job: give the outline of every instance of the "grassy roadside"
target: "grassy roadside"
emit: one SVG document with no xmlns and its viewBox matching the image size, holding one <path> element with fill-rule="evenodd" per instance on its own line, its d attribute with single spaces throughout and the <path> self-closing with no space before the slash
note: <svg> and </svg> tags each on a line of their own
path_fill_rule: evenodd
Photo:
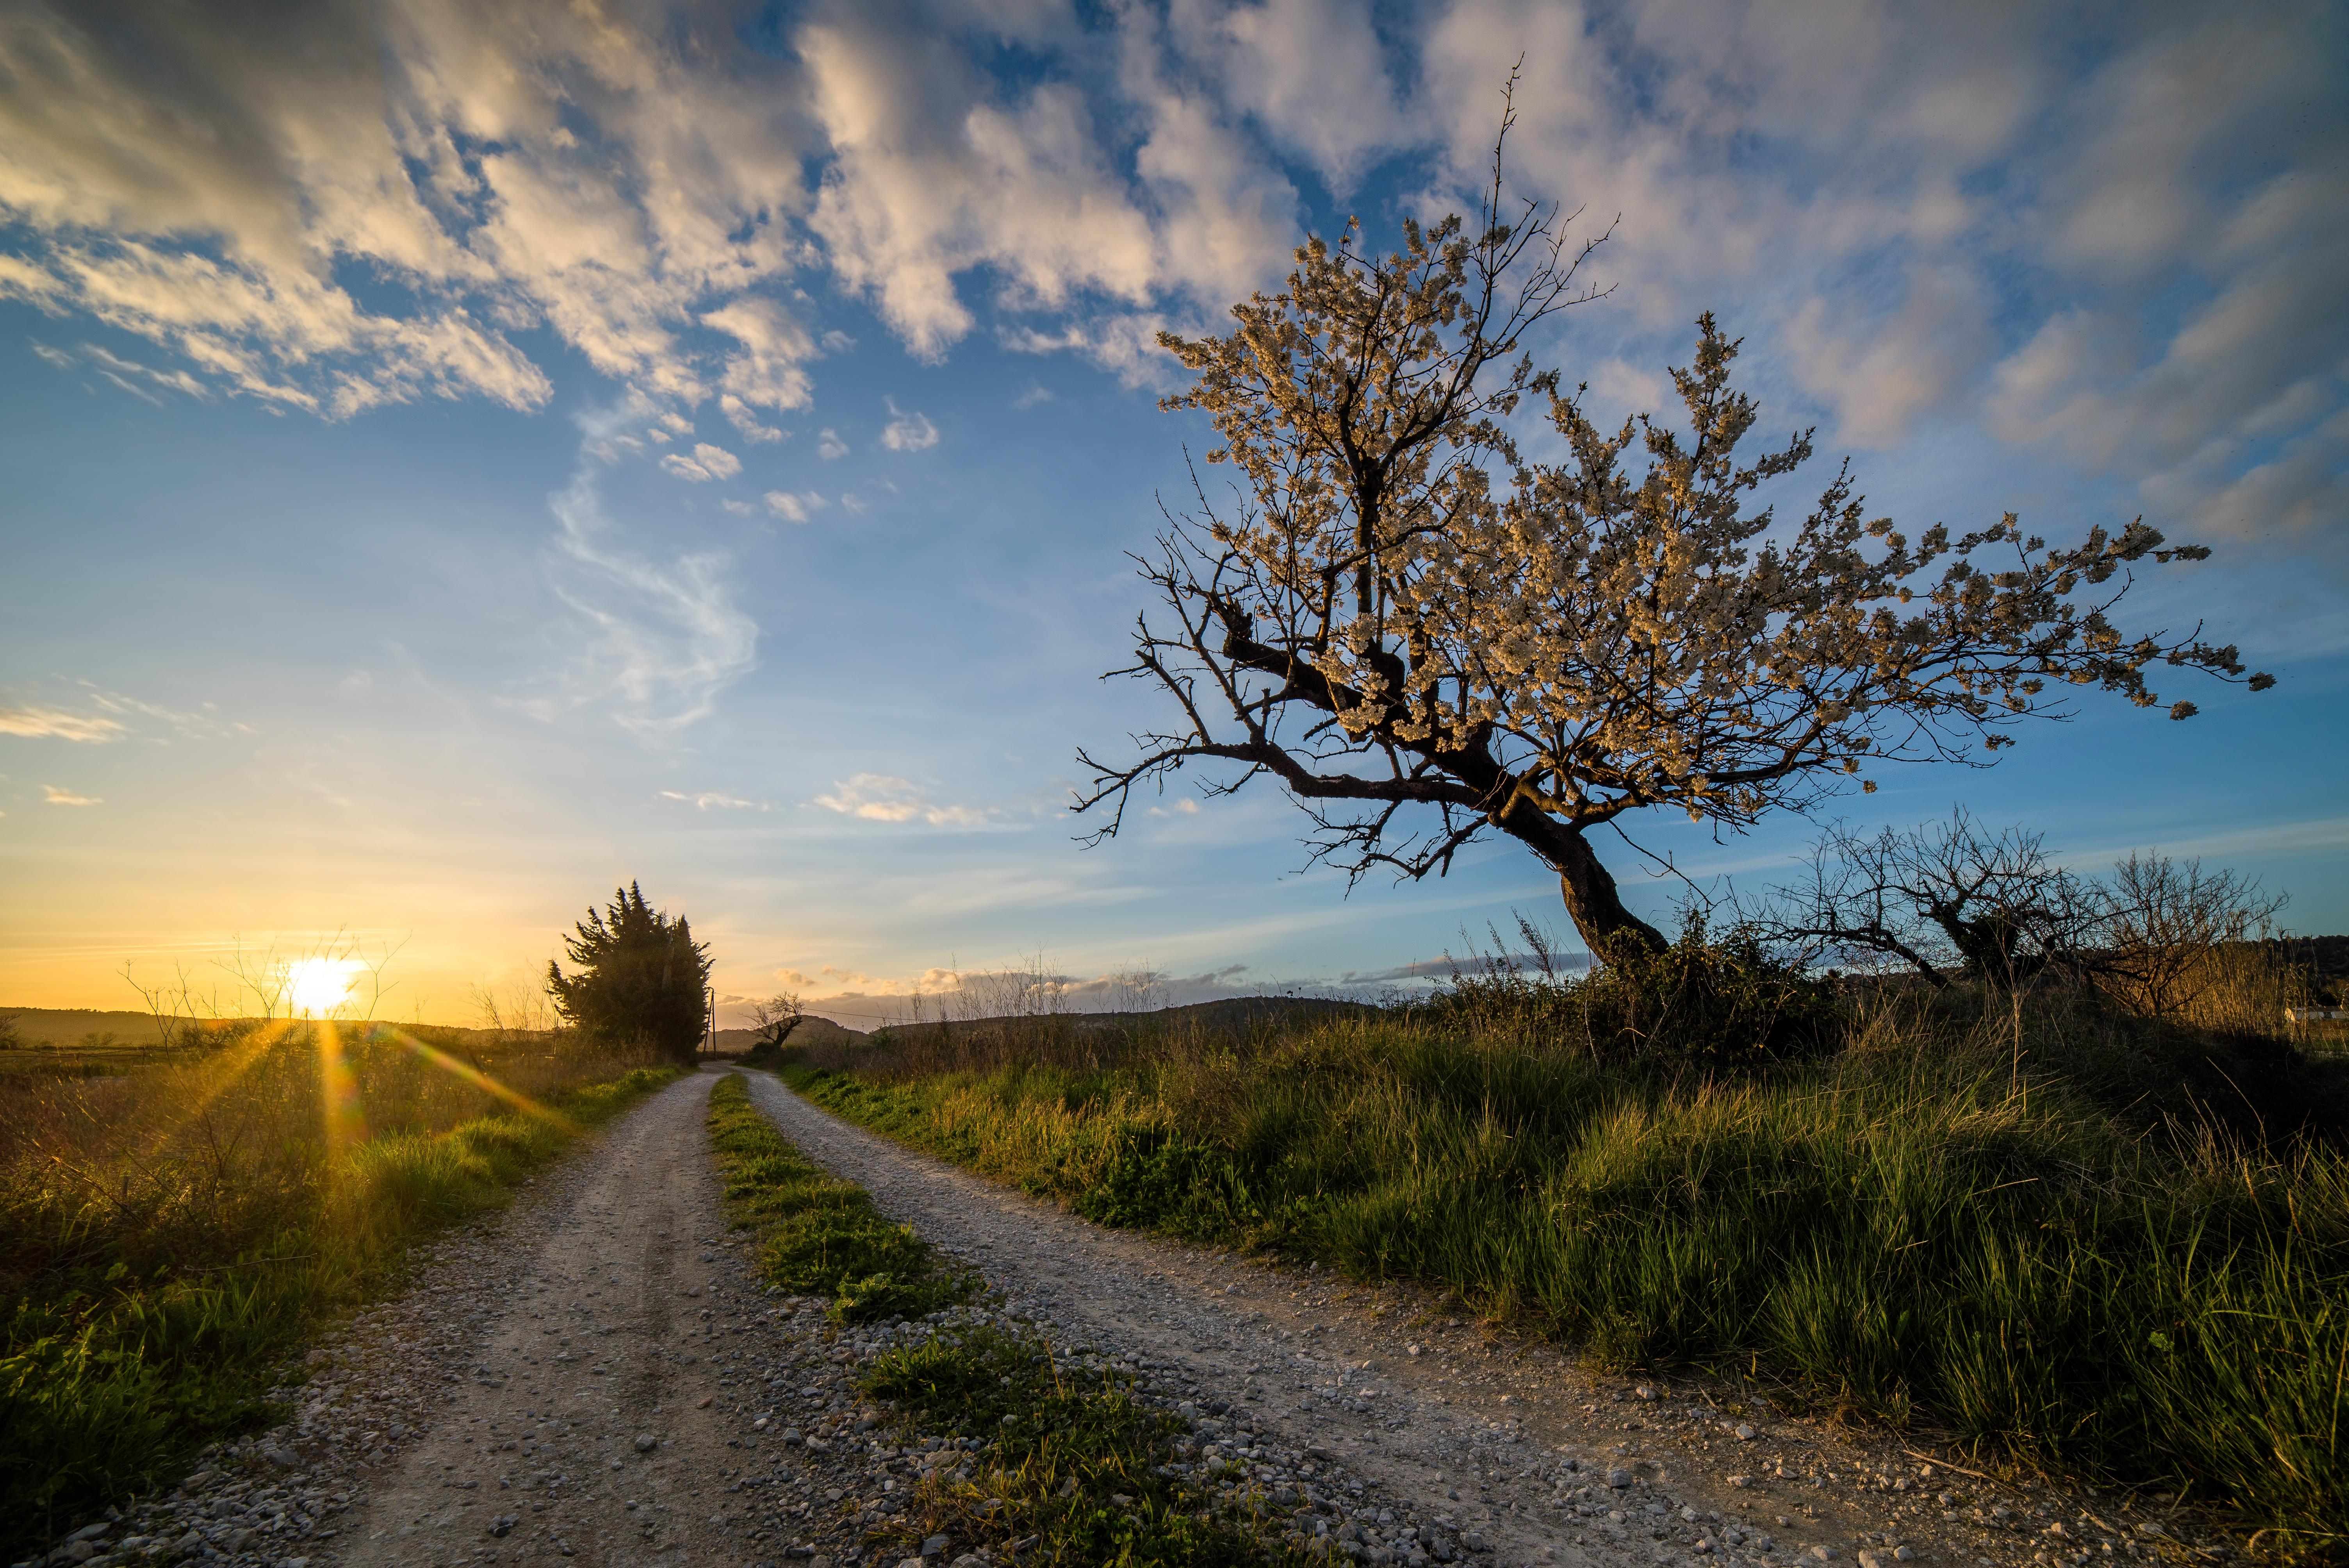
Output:
<svg viewBox="0 0 2349 1568">
<path fill-rule="evenodd" d="M 2322 1144 L 2263 1150 L 2209 1130 L 2131 1125 L 2066 1080 L 2014 1076 L 2007 1047 L 1915 1016 L 1882 1025 L 1832 1058 L 1764 1072 L 1713 1076 L 1629 1069 L 1524 1037 L 1423 1014 L 1307 1026 L 1240 1048 L 1171 1050 L 1097 1066 L 1027 1058 L 927 1077 L 792 1069 L 794 1087 L 843 1118 L 1110 1222 L 1323 1260 L 1358 1276 L 1403 1275 L 1441 1286 L 1495 1320 L 1579 1342 L 1617 1365 L 1680 1361 L 1759 1374 L 1789 1392 L 1893 1423 L 1925 1417 L 1983 1455 L 2193 1491 L 2230 1506 L 2286 1553 L 2337 1554 L 2349 1497 L 2340 1449 L 2349 1396 L 2349 1161 Z"/>
<path fill-rule="evenodd" d="M 502 1204 L 511 1185 L 676 1075 L 594 1057 L 540 1071 L 527 1112 L 477 1080 L 399 1099 L 412 1049 L 394 1042 L 321 1052 L 315 1038 L 287 1033 L 194 1071 L 104 1086 L 28 1133 L 23 1119 L 0 1167 L 0 1295 L 8 1313 L 0 1337 L 0 1553 L 12 1561 L 114 1501 L 169 1478 L 209 1443 L 266 1421 L 265 1396 L 287 1357 L 338 1313 L 388 1288 L 402 1275 L 409 1248 L 438 1229 Z M 371 1102 L 392 1114 L 366 1121 Z"/>
<path fill-rule="evenodd" d="M 968 1301 L 979 1282 L 941 1264 L 912 1231 L 880 1217 L 858 1186 L 832 1177 L 799 1153 L 750 1103 L 742 1078 L 732 1074 L 713 1089 L 709 1121 L 731 1217 L 761 1232 L 761 1271 L 772 1284 L 796 1295 L 832 1295 L 836 1322 L 931 1320 L 929 1337 L 881 1352 L 860 1373 L 859 1388 L 883 1408 L 891 1436 L 907 1449 L 957 1456 L 967 1468 L 959 1476 L 939 1463 L 914 1491 L 908 1515 L 889 1532 L 910 1546 L 942 1532 L 957 1541 L 1017 1544 L 1022 1563 L 1176 1568 L 1302 1563 L 1288 1547 L 1261 1540 L 1245 1508 L 1236 1509 L 1173 1471 L 1185 1451 L 1187 1424 L 1141 1396 L 1121 1376 L 1056 1364 L 1038 1336 Z"/>
</svg>

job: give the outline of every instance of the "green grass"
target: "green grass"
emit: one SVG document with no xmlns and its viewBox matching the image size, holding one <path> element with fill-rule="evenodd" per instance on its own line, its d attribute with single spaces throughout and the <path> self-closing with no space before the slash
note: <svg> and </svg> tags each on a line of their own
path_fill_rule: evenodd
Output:
<svg viewBox="0 0 2349 1568">
<path fill-rule="evenodd" d="M 1123 1377 L 1056 1364 L 1035 1337 L 983 1326 L 944 1331 L 926 1343 L 883 1352 L 861 1377 L 862 1390 L 885 1405 L 900 1435 L 957 1439 L 977 1445 L 982 1470 L 970 1482 L 927 1482 L 914 1496 L 916 1515 L 903 1533 L 908 1542 L 942 1532 L 957 1542 L 1028 1542 L 1021 1563 L 1154 1568 L 1303 1563 L 1302 1554 L 1264 1535 L 1265 1518 L 1248 1506 L 1229 1504 L 1165 1470 L 1184 1453 L 1185 1422 L 1139 1398 Z"/>
<path fill-rule="evenodd" d="M 860 1186 L 833 1177 L 800 1154 L 751 1104 L 742 1077 L 730 1073 L 711 1092 L 708 1125 L 720 1168 L 729 1218 L 761 1233 L 758 1268 L 767 1283 L 792 1295 L 830 1297 L 834 1321 L 858 1322 L 893 1316 L 917 1316 L 968 1296 L 977 1283 L 968 1272 L 947 1267 L 911 1228 L 890 1222 L 874 1210 Z"/>
<path fill-rule="evenodd" d="M 174 1477 L 207 1444 L 267 1422 L 266 1395 L 287 1357 L 340 1313 L 398 1281 L 410 1246 L 439 1228 L 494 1208 L 521 1177 L 676 1075 L 645 1068 L 543 1094 L 565 1124 L 510 1111 L 473 1116 L 437 1132 L 411 1123 L 331 1152 L 297 1094 L 274 1092 L 317 1072 L 307 1041 L 296 1041 L 247 1070 L 201 1106 L 174 1101 L 173 1085 L 126 1087 L 141 1103 L 72 1102 L 114 1118 L 100 1132 L 137 1128 L 138 1137 L 28 1140 L 0 1170 L 0 1553 L 13 1561 L 115 1501 Z"/>
<path fill-rule="evenodd" d="M 1019 1554 L 1022 1563 L 1178 1568 L 1183 1565 L 1281 1563 L 1294 1560 L 1285 1548 L 1261 1542 L 1246 1514 L 1236 1514 L 1159 1469 L 1176 1459 L 1185 1424 L 1139 1398 L 1125 1377 L 1055 1365 L 1038 1338 L 988 1326 L 947 1325 L 924 1342 L 883 1352 L 860 1377 L 861 1390 L 886 1408 L 888 1423 L 900 1437 L 955 1438 L 976 1451 L 984 1471 L 970 1482 L 927 1481 L 915 1493 L 911 1518 L 893 1530 L 913 1542 L 941 1531 L 961 1542 L 1035 1540 Z M 920 1318 L 971 1297 L 980 1283 L 974 1274 L 945 1266 L 909 1227 L 893 1224 L 873 1209 L 864 1191 L 810 1162 L 754 1108 L 740 1075 L 730 1075 L 712 1089 L 709 1123 L 730 1219 L 761 1233 L 761 1273 L 771 1284 L 796 1295 L 831 1296 L 835 1322 Z"/>
<path fill-rule="evenodd" d="M 1719 1076 L 1618 1063 L 1431 1013 L 1304 1028 L 1239 1052 L 1194 1049 L 1096 1068 L 1024 1064 L 906 1080 L 795 1069 L 795 1086 L 842 1116 L 1109 1222 L 1321 1260 L 1358 1277 L 1405 1276 L 1440 1286 L 1495 1321 L 1579 1343 L 1614 1365 L 1690 1363 L 1759 1376 L 1780 1393 L 1895 1424 L 1922 1419 L 1982 1457 L 2189 1490 L 2229 1507 L 2286 1552 L 2323 1554 L 2349 1510 L 2341 1451 L 2349 1357 L 2349 1163 L 2330 1146 L 2253 1149 L 2209 1130 L 2130 1123 L 2062 1079 L 2022 1078 L 1989 1040 L 1913 1013 L 1877 1020 L 1830 1058 Z"/>
</svg>

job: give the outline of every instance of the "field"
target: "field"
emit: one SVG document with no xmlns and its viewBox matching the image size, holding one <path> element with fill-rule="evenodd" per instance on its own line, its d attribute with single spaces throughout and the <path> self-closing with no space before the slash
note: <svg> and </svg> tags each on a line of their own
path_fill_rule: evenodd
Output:
<svg viewBox="0 0 2349 1568">
<path fill-rule="evenodd" d="M 502 1040 L 473 1032 L 240 1022 L 191 1030 L 175 1051 L 140 1047 L 102 1061 L 103 1073 L 20 1071 L 0 1076 L 0 1295 L 9 1312 L 0 1346 L 0 1551 L 10 1558 L 53 1539 L 53 1528 L 169 1475 L 212 1440 L 261 1424 L 264 1395 L 304 1341 L 335 1314 L 396 1283 L 416 1239 L 494 1205 L 527 1171 L 671 1076 L 640 1057 L 570 1050 L 542 1036 Z"/>
<path fill-rule="evenodd" d="M 2198 1494 L 2284 1555 L 2337 1555 L 2349 1491 L 2340 1455 L 2349 1353 L 2349 1179 L 2342 1068 L 2243 1025 L 2264 1015 L 2254 975 L 2209 993 L 2200 1019 L 2136 1019 L 2086 995 L 1996 995 L 1865 985 L 1806 995 L 1757 985 L 1676 1029 L 1669 1001 L 1642 1014 L 1619 984 L 1497 975 L 1465 983 L 1435 1004 L 1349 1018 L 1271 1020 L 1238 1034 L 1134 1022 L 1120 1031 L 1039 1018 L 886 1033 L 864 1047 L 800 1049 L 790 1077 L 836 1113 L 1108 1222 L 1323 1262 L 1358 1278 L 1407 1276 L 1439 1287 L 1488 1319 L 1578 1344 L 1616 1367 L 1693 1365 L 1751 1382 L 1765 1397 L 1950 1439 L 1982 1463 Z"/>
</svg>

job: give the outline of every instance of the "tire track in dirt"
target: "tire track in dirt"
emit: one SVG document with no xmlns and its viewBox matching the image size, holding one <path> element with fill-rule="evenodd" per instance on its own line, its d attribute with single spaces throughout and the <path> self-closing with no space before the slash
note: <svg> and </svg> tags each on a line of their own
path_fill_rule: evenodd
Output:
<svg viewBox="0 0 2349 1568">
<path fill-rule="evenodd" d="M 471 1379 L 388 1473 L 374 1479 L 339 1559 L 352 1568 L 406 1563 L 571 1558 L 589 1563 L 626 1563 L 656 1553 L 700 1562 L 707 1554 L 705 1506 L 729 1459 L 722 1425 L 699 1404 L 696 1336 L 675 1323 L 671 1307 L 679 1288 L 698 1297 L 714 1283 L 705 1271 L 678 1284 L 678 1249 L 720 1231 L 715 1178 L 700 1125 L 712 1078 L 700 1074 L 672 1084 L 630 1114 L 582 1160 L 568 1205 L 551 1225 L 478 1348 Z"/>
</svg>

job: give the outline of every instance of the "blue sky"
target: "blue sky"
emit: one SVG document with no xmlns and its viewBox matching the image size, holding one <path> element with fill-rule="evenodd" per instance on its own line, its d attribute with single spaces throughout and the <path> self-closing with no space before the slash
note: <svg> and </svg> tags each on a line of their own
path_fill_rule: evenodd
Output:
<svg viewBox="0 0 2349 1568">
<path fill-rule="evenodd" d="M 2206 855 L 2290 891 L 2295 930 L 2347 930 L 2349 686 L 2349 161 L 2340 6 L 1961 7 L 1341 4 L 472 6 L 410 1 L 285 9 L 18 5 L 0 28 L 0 1001 L 120 1006 L 122 980 L 344 930 L 398 954 L 389 1011 L 471 1022 L 475 987 L 526 985 L 564 923 L 624 877 L 693 919 L 733 996 L 793 985 L 854 1023 L 901 1005 L 910 987 L 1035 954 L 1080 983 L 1143 965 L 1176 976 L 1179 993 L 1373 983 L 1523 909 L 1563 929 L 1554 881 L 1504 841 L 1414 888 L 1301 874 L 1295 810 L 1265 785 L 1226 800 L 1171 794 L 1114 844 L 1078 848 L 1073 756 L 1160 717 L 1145 688 L 1102 681 L 1143 598 L 1129 570 L 1205 430 L 1154 406 L 1179 377 L 1151 335 L 1210 327 L 1231 300 L 1278 283 L 1302 232 L 1460 207 L 1490 149 L 1502 81 L 1522 56 L 1515 188 L 1618 223 L 1592 273 L 1615 288 L 1534 346 L 1611 413 L 1659 406 L 1705 307 L 1748 340 L 1743 366 L 1773 428 L 1810 423 L 1902 523 L 1977 525 L 2010 509 L 2057 538 L 2137 516 L 2219 554 L 2142 583 L 2130 626 L 2207 624 L 2282 680 L 2269 694 L 2172 682 L 2203 714 L 2184 725 L 2088 700 L 1985 770 L 1901 769 L 1845 805 L 1857 820 L 1919 821 L 1961 800 L 2091 863 L 2135 847 Z M 1795 819 L 1721 845 L 1682 822 L 1626 825 L 1695 876 L 1766 877 L 1813 830 Z M 1599 848 L 1651 915 L 1671 897 L 1613 840 Z"/>
</svg>

